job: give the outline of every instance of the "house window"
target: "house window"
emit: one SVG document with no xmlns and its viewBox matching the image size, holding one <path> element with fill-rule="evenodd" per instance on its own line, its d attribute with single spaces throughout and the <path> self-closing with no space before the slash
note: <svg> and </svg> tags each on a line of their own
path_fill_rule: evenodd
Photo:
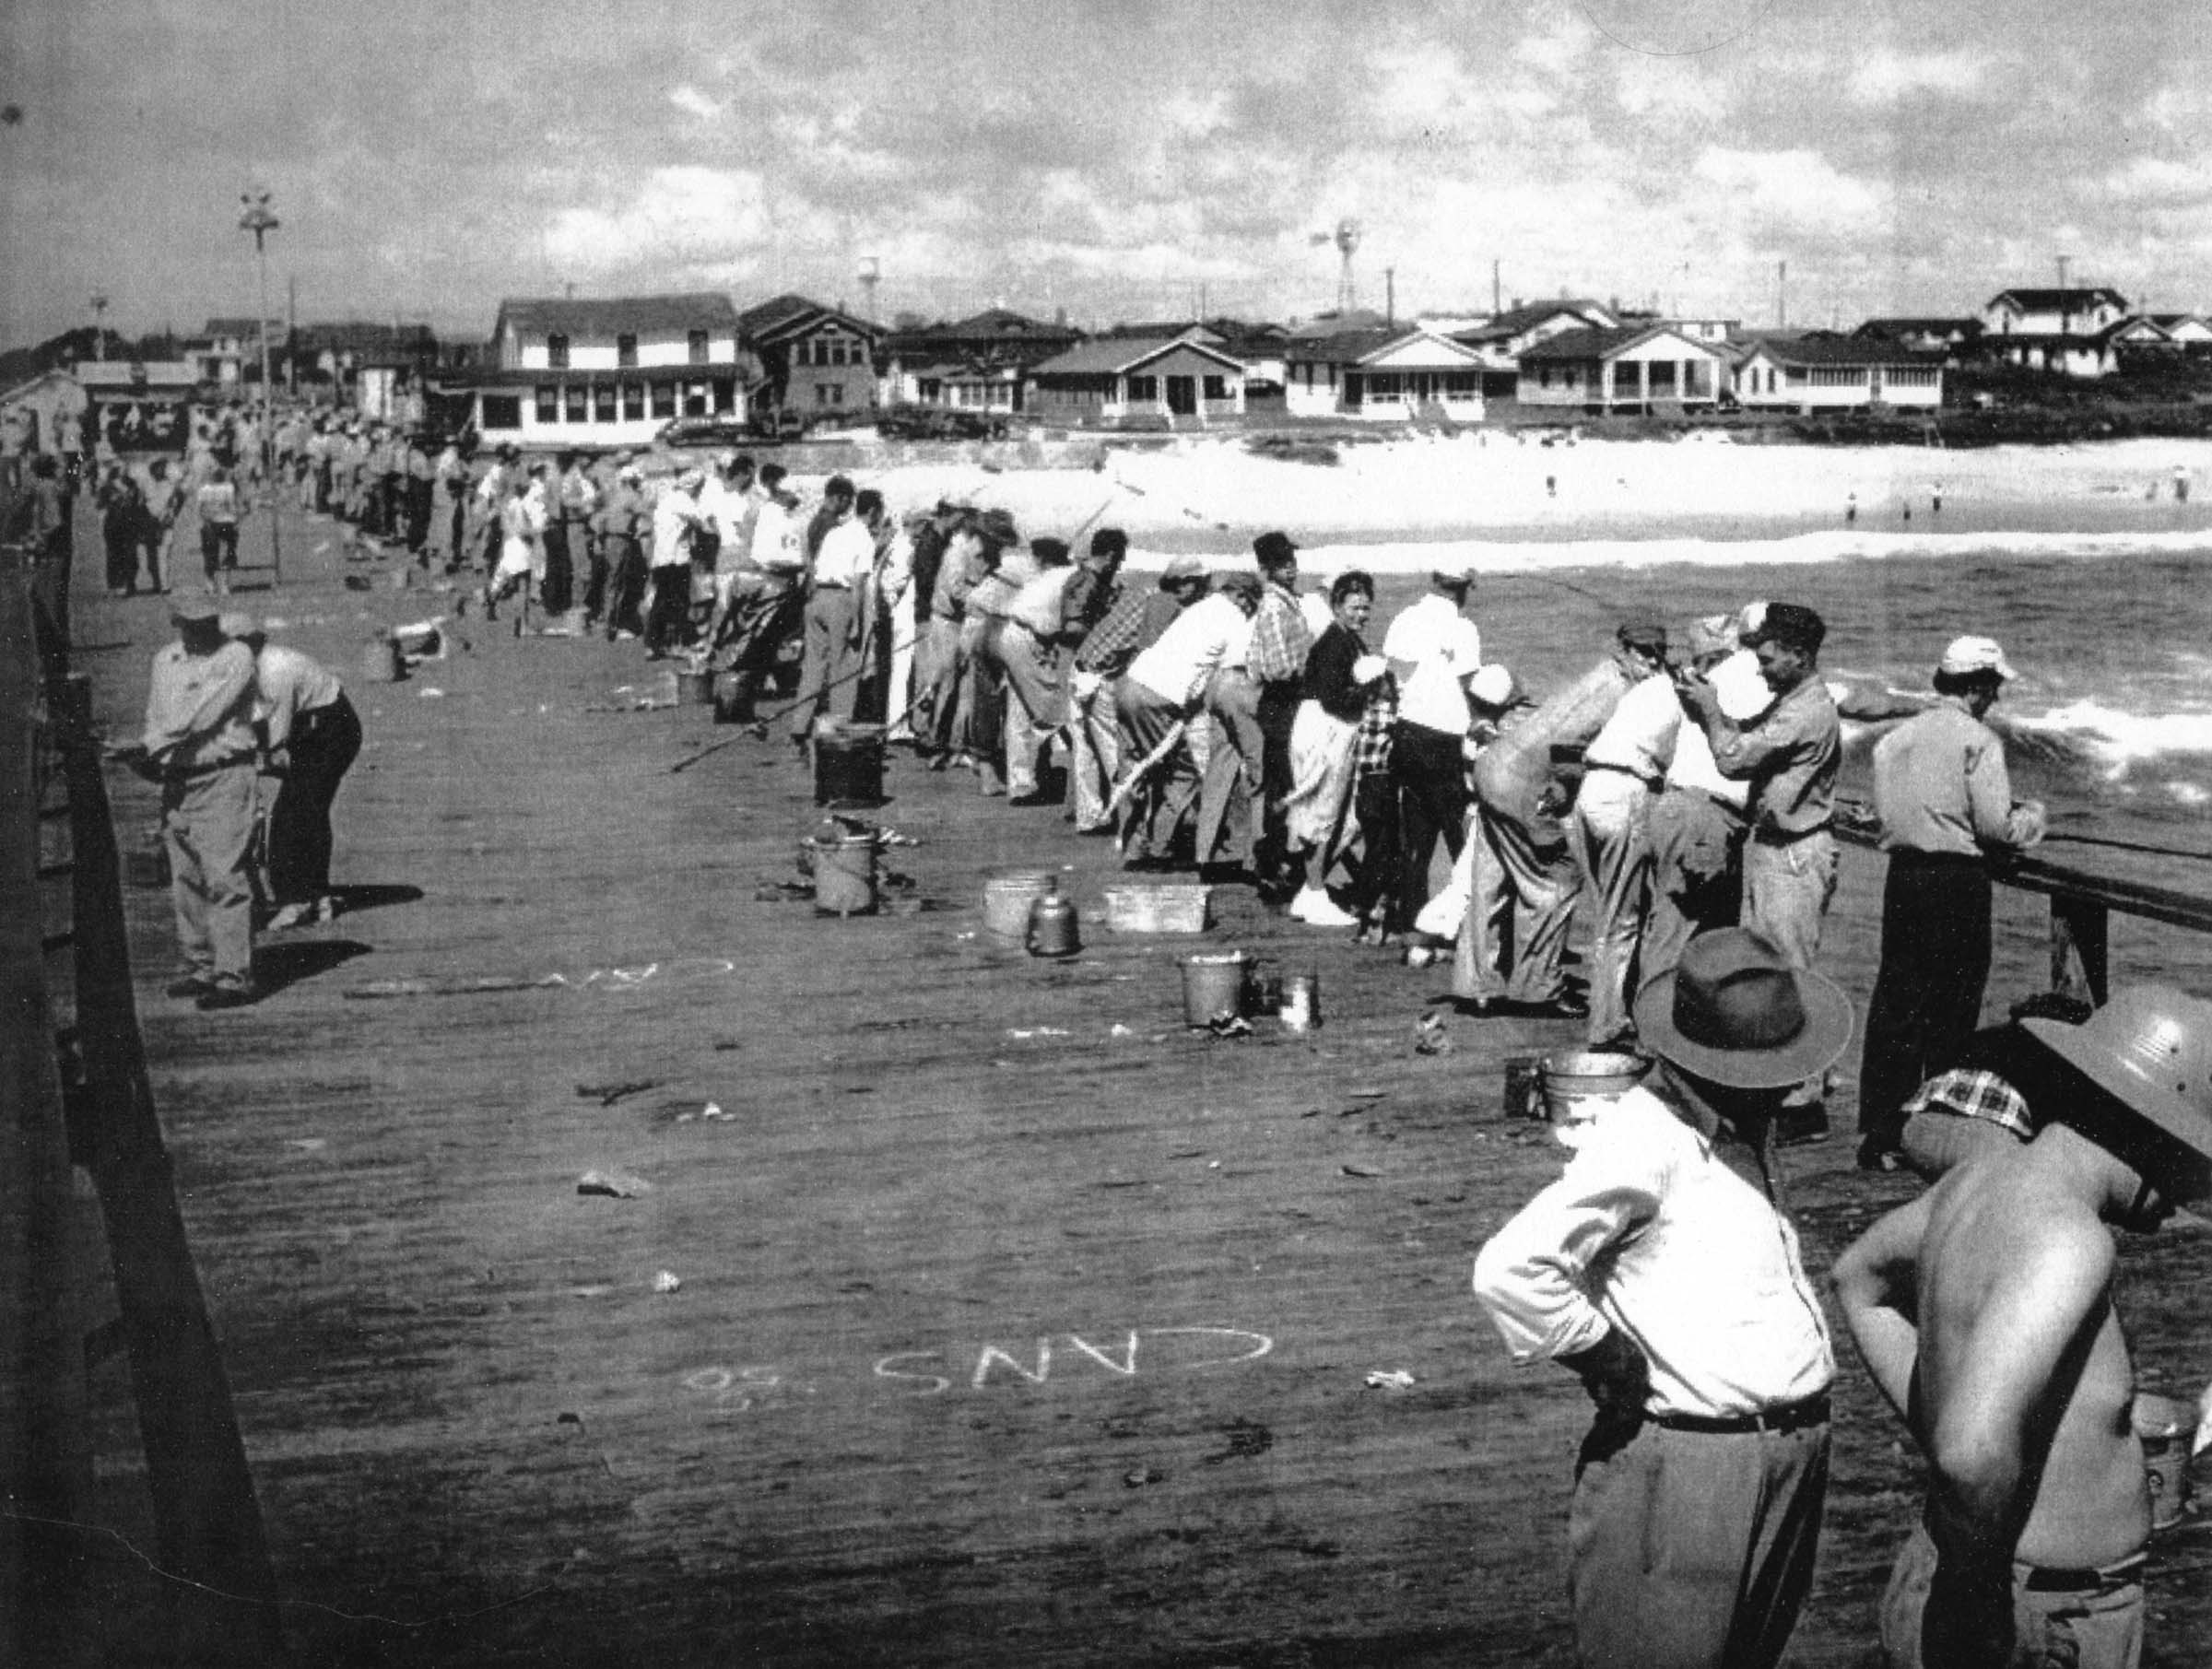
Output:
<svg viewBox="0 0 2212 1669">
<path fill-rule="evenodd" d="M 481 426 L 486 430 L 519 430 L 522 426 L 521 399 L 516 395 L 484 394 L 481 399 Z"/>
<path fill-rule="evenodd" d="M 1203 378 L 1203 397 L 1210 401 L 1225 401 L 1230 398 L 1225 376 L 1208 375 Z"/>
<path fill-rule="evenodd" d="M 1700 359 L 1683 362 L 1682 397 L 1700 399 L 1712 397 L 1714 391 L 1713 374 L 1714 367 L 1712 362 Z"/>
<path fill-rule="evenodd" d="M 706 383 L 688 383 L 683 386 L 682 407 L 684 417 L 702 417 L 708 415 L 711 397 L 711 391 Z"/>
<path fill-rule="evenodd" d="M 1677 361 L 1653 361 L 1649 366 L 1649 392 L 1652 398 L 1673 398 L 1676 384 Z"/>
<path fill-rule="evenodd" d="M 547 366 L 551 369 L 567 369 L 570 364 L 570 337 L 561 334 L 551 334 L 547 338 Z"/>
<path fill-rule="evenodd" d="M 725 415 L 734 411 L 735 387 L 733 379 L 714 379 L 712 385 L 714 412 Z"/>
<path fill-rule="evenodd" d="M 1540 389 L 1549 389 L 1552 384 L 1551 368 L 1547 363 L 1538 366 L 1537 385 Z"/>
<path fill-rule="evenodd" d="M 551 424 L 558 421 L 559 403 L 559 389 L 553 385 L 538 385 L 535 390 L 535 417 L 538 424 Z"/>
<path fill-rule="evenodd" d="M 688 332 L 688 362 L 694 364 L 703 364 L 708 362 L 709 335 L 705 330 L 700 329 Z"/>
<path fill-rule="evenodd" d="M 568 385 L 564 391 L 565 420 L 570 423 L 582 424 L 589 421 L 589 389 L 587 385 Z"/>
<path fill-rule="evenodd" d="M 617 421 L 618 403 L 616 387 L 612 384 L 599 384 L 593 389 L 594 418 L 598 423 L 612 423 Z"/>
<path fill-rule="evenodd" d="M 638 356 L 637 337 L 632 332 L 618 335 L 617 342 L 618 366 L 624 368 L 634 368 L 639 364 Z"/>
<path fill-rule="evenodd" d="M 1447 400 L 1465 400 L 1477 397 L 1479 393 L 1479 373 L 1472 370 L 1446 372 L 1443 379 L 1444 395 Z"/>
<path fill-rule="evenodd" d="M 822 406 L 842 406 L 843 387 L 841 383 L 817 383 L 815 389 L 817 405 Z"/>
<path fill-rule="evenodd" d="M 643 420 L 646 414 L 645 391 L 643 385 L 625 382 L 620 387 L 621 417 L 627 421 Z"/>
<path fill-rule="evenodd" d="M 677 414 L 677 388 L 673 382 L 661 382 L 651 384 L 652 417 L 656 419 L 673 418 Z"/>
<path fill-rule="evenodd" d="M 1133 376 L 1127 379 L 1127 400 L 1132 403 L 1157 403 L 1159 396 L 1157 376 Z"/>
</svg>

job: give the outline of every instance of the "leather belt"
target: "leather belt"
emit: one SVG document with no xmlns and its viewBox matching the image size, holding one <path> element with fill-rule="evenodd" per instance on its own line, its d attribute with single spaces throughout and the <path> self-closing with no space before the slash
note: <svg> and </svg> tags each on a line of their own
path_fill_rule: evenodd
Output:
<svg viewBox="0 0 2212 1669">
<path fill-rule="evenodd" d="M 2054 1593 L 2091 1593 L 2139 1581 L 2147 1563 L 2147 1555 L 2139 1554 L 2102 1568 L 2052 1568 L 2016 1564 L 2015 1571 L 2021 1587 L 2030 1592 Z"/>
<path fill-rule="evenodd" d="M 1783 1433 L 1827 1423 L 1831 1415 L 1829 1394 L 1822 1393 L 1792 1404 L 1741 1416 L 1706 1416 L 1685 1415 L 1647 1415 L 1649 1422 L 1666 1429 L 1710 1435 L 1743 1435 L 1764 1432 Z"/>
<path fill-rule="evenodd" d="M 1811 828 L 1794 831 L 1784 831 L 1760 827 L 1753 829 L 1750 839 L 1758 844 L 1779 847 L 1792 845 L 1816 835 L 1829 833 L 1832 825 L 1825 820 Z"/>
</svg>

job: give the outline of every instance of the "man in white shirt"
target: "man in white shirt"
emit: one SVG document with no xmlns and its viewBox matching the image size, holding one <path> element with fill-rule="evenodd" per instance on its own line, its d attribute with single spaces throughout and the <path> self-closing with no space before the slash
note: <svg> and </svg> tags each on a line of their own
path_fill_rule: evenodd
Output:
<svg viewBox="0 0 2212 1669">
<path fill-rule="evenodd" d="M 1400 687 L 1399 718 L 1393 740 L 1391 770 L 1398 791 L 1401 817 L 1400 920 L 1412 923 L 1430 897 L 1430 872 L 1440 836 L 1456 861 L 1464 842 L 1469 800 L 1462 753 L 1470 720 L 1464 682 L 1481 667 L 1480 632 L 1465 614 L 1477 577 L 1472 568 L 1431 571 L 1431 592 L 1392 619 L 1382 647 Z"/>
<path fill-rule="evenodd" d="M 1157 867 L 1166 862 L 1169 847 L 1199 786 L 1198 771 L 1186 745 L 1187 724 L 1195 717 L 1212 679 L 1233 656 L 1241 658 L 1261 595 L 1257 574 L 1234 572 L 1222 576 L 1218 590 L 1183 611 L 1131 664 L 1116 693 L 1123 758 L 1130 763 L 1119 791 L 1128 801 L 1122 841 L 1126 867 Z"/>
<path fill-rule="evenodd" d="M 1650 810 L 1650 833 L 1653 859 L 1650 901 L 1637 954 L 1641 979 L 1647 981 L 1674 968 L 1693 934 L 1736 923 L 1739 918 L 1741 851 L 1747 833 L 1747 784 L 1722 777 L 1701 726 L 1684 723 L 1677 729 L 1663 791 Z M 1739 653 L 1733 617 L 1721 614 L 1692 623 L 1688 646 L 1689 665 L 1727 691 L 1714 669 Z M 1771 701 L 1762 681 L 1759 690 Z"/>
<path fill-rule="evenodd" d="M 1769 1669 L 1781 1659 L 1811 1582 L 1828 1473 L 1833 1345 L 1771 1178 L 1771 1125 L 1790 1086 L 1824 1070 L 1849 1042 L 1852 1010 L 1840 989 L 1747 929 L 1723 929 L 1694 941 L 1677 970 L 1647 985 L 1635 1004 L 1639 1036 L 1661 1063 L 1651 1088 L 1635 1087 L 1575 1125 L 1566 1169 L 1486 1243 L 1475 1263 L 1475 1292 L 1519 1363 L 1553 1359 L 1580 1377 L 1597 1411 L 1579 1458 L 1570 1523 L 1570 1588 L 1578 1655 L 1584 1663 Z"/>
<path fill-rule="evenodd" d="M 1077 571 L 1067 542 L 1050 536 L 1031 540 L 1030 550 L 1039 569 L 1005 604 L 1005 613 L 987 628 L 978 652 L 987 677 L 1004 678 L 1005 715 L 1001 729 L 1007 794 L 1015 802 L 1035 802 L 1039 793 L 1039 766 L 1043 750 L 1066 722 L 1065 691 L 1058 648 L 1065 596 Z"/>
<path fill-rule="evenodd" d="M 839 474 L 825 483 L 823 509 L 830 517 L 815 557 L 806 615 L 805 663 L 800 692 L 792 712 L 791 741 L 801 748 L 808 745 L 817 717 L 826 711 L 835 721 L 851 721 L 857 699 L 864 630 L 874 613 L 875 540 L 871 529 L 854 515 L 855 488 L 849 478 Z"/>
<path fill-rule="evenodd" d="M 861 490 L 855 500 L 855 514 L 868 530 L 875 545 L 875 616 L 864 635 L 867 674 L 862 678 L 863 699 L 858 708 L 871 722 L 900 719 L 906 713 L 917 632 L 914 612 L 906 603 L 913 583 L 913 547 L 910 531 L 889 513 L 881 491 L 873 488 Z"/>
<path fill-rule="evenodd" d="M 1665 627 L 1651 617 L 1636 616 L 1618 628 L 1616 657 L 1633 682 L 1583 751 L 1584 773 L 1570 821 L 1569 842 L 1592 913 L 1587 1036 L 1592 1050 L 1606 1050 L 1633 1040 L 1629 1004 L 1639 985 L 1637 954 L 1649 905 L 1652 867 L 1650 816 L 1684 723 L 1681 708 L 1666 673 L 1667 638 Z"/>
<path fill-rule="evenodd" d="M 663 659 L 688 641 L 692 594 L 692 542 L 696 532 L 706 523 L 698 501 L 704 481 L 703 471 L 689 467 L 662 489 L 653 504 L 649 577 L 652 594 L 647 612 L 645 640 L 649 659 Z"/>
<path fill-rule="evenodd" d="M 330 810 L 344 778 L 359 751 L 363 735 L 358 713 L 335 675 L 299 650 L 268 641 L 265 628 L 251 616 L 234 613 L 222 616 L 219 624 L 226 637 L 247 647 L 254 655 L 256 688 L 254 718 L 267 766 L 280 783 L 268 817 L 266 866 L 275 913 L 267 926 L 280 932 L 312 920 L 329 921 L 336 910 L 328 875 L 334 844 Z"/>
</svg>

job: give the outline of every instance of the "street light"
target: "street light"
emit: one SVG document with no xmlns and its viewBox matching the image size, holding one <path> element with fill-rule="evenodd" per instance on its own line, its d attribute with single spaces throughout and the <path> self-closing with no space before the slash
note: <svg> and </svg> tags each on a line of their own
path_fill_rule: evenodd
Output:
<svg viewBox="0 0 2212 1669">
<path fill-rule="evenodd" d="M 280 221 L 269 207 L 271 193 L 265 191 L 241 194 L 241 202 L 245 206 L 239 221 L 240 228 L 253 233 L 257 260 L 259 307 L 255 323 L 260 344 L 261 379 L 261 416 L 257 437 L 264 479 L 267 479 L 271 429 L 271 377 L 267 335 L 268 304 L 266 277 L 265 236 L 279 226 Z M 280 579 L 280 558 L 277 529 L 277 494 L 272 489 L 269 499 L 273 586 Z"/>
<path fill-rule="evenodd" d="M 95 344 L 96 359 L 104 360 L 104 312 L 109 303 L 109 297 L 103 292 L 95 292 L 89 298 L 89 304 L 95 314 L 96 324 Z"/>
</svg>

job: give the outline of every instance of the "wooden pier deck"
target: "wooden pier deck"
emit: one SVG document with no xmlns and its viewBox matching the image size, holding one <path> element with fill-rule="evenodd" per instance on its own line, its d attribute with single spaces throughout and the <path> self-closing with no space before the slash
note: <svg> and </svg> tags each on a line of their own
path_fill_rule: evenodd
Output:
<svg viewBox="0 0 2212 1669">
<path fill-rule="evenodd" d="M 914 885 L 890 914 L 844 922 L 761 899 L 815 818 L 806 774 L 780 733 L 671 775 L 671 762 L 716 734 L 704 710 L 590 711 L 653 681 L 637 645 L 528 639 L 468 621 L 472 649 L 388 686 L 351 676 L 369 626 L 437 613 L 441 598 L 345 589 L 331 525 L 288 523 L 283 591 L 239 597 L 348 677 L 369 743 L 340 799 L 338 876 L 363 907 L 263 950 L 277 991 L 255 1009 L 206 1017 L 160 995 L 171 960 L 166 895 L 131 895 L 141 1014 L 193 1244 L 219 1330 L 298 1662 L 386 1664 L 1567 1664 L 1563 1514 L 1584 1403 L 1565 1374 L 1512 1369 L 1466 1290 L 1474 1249 L 1559 1163 L 1542 1128 L 1500 1116 L 1506 1061 L 1573 1042 L 1574 1026 L 1459 1016 L 1446 981 L 1221 894 L 1206 944 L 1318 971 L 1324 1027 L 1218 1040 L 1182 1028 L 1174 939 L 1117 940 L 1088 922 L 1080 958 L 1043 964 L 982 934 L 982 881 L 1014 864 L 1061 866 L 1087 911 L 1113 872 L 1111 846 L 894 755 L 879 819 L 919 841 L 887 856 Z M 1839 1383 L 1838 1457 L 1818 1580 L 1794 1649 L 1802 1665 L 1867 1663 L 1887 1564 L 1915 1508 L 1916 1464 L 1855 1361 Z M 104 1537 L 86 1546 L 123 1663 L 152 1659 L 156 1600 L 126 1372 L 111 1358 L 93 1378 Z M 2193 1389 L 2212 1369 L 2212 1236 L 2192 1227 L 2128 1246 L 2124 1301 L 2147 1381 Z M 1830 1145 L 1787 1156 L 1792 1200 L 1818 1267 L 1909 1186 L 1853 1169 L 1848 1096 Z M 112 734 L 133 730 L 165 606 L 88 598 L 80 584 L 80 656 Z M 2159 1542 L 2149 1663 L 2195 1663 L 2212 1629 L 2212 1530 L 2200 1519 Z M 1849 853 L 1826 961 L 1860 1005 L 1872 982 L 1879 869 Z M 1992 1006 L 2041 984 L 2047 950 L 2039 902 L 2006 895 Z M 150 790 L 112 780 L 126 844 L 151 816 Z M 636 1198 L 578 1193 L 594 1169 L 648 1182 Z M 1417 1053 L 1416 1021 L 1441 1008 L 1451 1051 Z M 2116 934 L 2117 978 L 2157 955 Z"/>
</svg>

